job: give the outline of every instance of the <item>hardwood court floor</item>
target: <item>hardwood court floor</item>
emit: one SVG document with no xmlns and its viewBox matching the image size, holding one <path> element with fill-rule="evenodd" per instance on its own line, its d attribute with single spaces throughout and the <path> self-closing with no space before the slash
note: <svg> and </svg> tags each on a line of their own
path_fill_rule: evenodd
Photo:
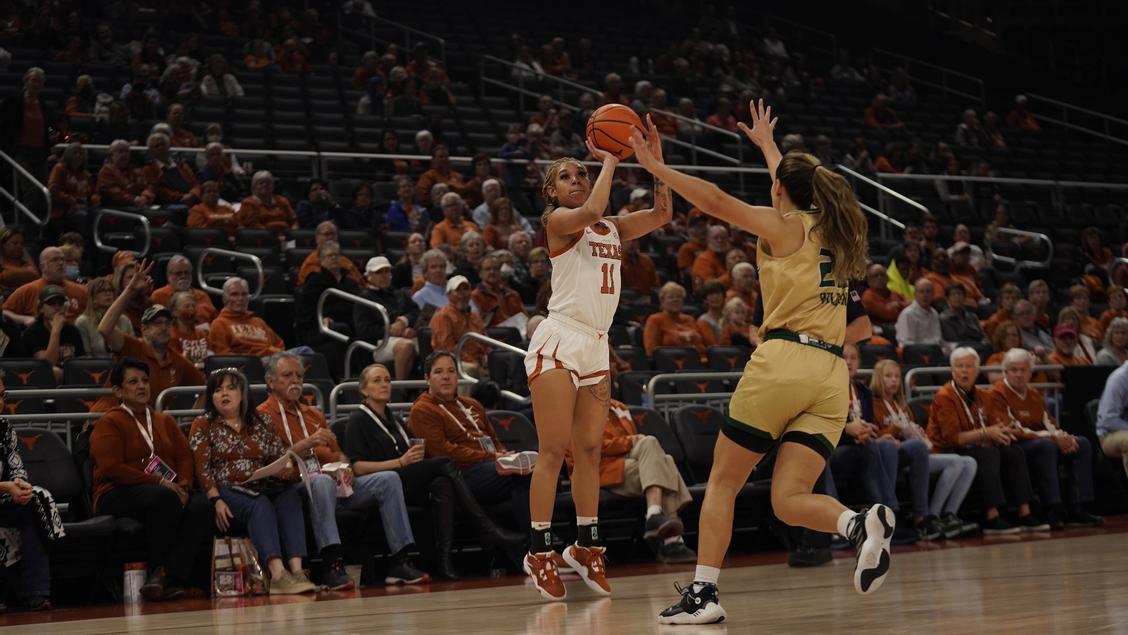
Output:
<svg viewBox="0 0 1128 635">
<path fill-rule="evenodd" d="M 420 633 L 428 635 L 628 635 L 638 633 L 940 633 L 1016 632 L 1033 633 L 1128 632 L 1128 536 L 1118 531 L 1067 538 L 1001 538 L 896 552 L 890 577 L 874 596 L 858 596 L 851 587 L 853 557 L 838 557 L 832 564 L 814 569 L 792 569 L 782 564 L 734 567 L 723 571 L 720 594 L 729 618 L 724 624 L 706 627 L 664 627 L 657 624 L 654 615 L 676 598 L 672 582 L 691 579 L 692 566 L 649 568 L 648 575 L 627 575 L 634 567 L 613 578 L 614 600 L 594 598 L 577 578 L 569 576 L 569 599 L 562 603 L 545 603 L 516 577 L 479 581 L 446 591 L 407 589 L 370 595 L 370 591 L 336 600 L 291 597 L 220 602 L 206 610 L 190 610 L 194 606 L 212 606 L 210 600 L 162 607 L 163 612 L 80 620 L 63 612 L 37 616 L 41 624 L 26 623 L 19 614 L 0 618 L 0 625 L 25 622 L 4 631 L 60 634 L 140 632 L 155 633 Z"/>
</svg>

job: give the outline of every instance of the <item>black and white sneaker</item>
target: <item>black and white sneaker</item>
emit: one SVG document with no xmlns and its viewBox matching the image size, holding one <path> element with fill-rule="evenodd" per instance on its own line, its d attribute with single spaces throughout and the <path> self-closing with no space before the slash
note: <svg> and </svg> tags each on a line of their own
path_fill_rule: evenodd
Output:
<svg viewBox="0 0 1128 635">
<path fill-rule="evenodd" d="M 857 551 L 857 562 L 854 577 L 855 589 L 862 594 L 872 593 L 881 586 L 890 566 L 890 546 L 897 521 L 892 510 L 884 505 L 875 505 L 851 518 L 848 531 L 848 538 Z"/>
<path fill-rule="evenodd" d="M 690 584 L 683 588 L 675 581 L 675 587 L 681 595 L 680 601 L 664 610 L 659 614 L 659 623 L 667 625 L 693 625 L 712 624 L 722 622 L 727 615 L 719 603 L 716 584 L 695 582 Z"/>
</svg>

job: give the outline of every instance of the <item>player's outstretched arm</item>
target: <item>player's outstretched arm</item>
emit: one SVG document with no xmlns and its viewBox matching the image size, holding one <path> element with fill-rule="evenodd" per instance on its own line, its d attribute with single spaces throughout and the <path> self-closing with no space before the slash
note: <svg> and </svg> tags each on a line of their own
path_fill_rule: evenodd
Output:
<svg viewBox="0 0 1128 635">
<path fill-rule="evenodd" d="M 774 179 L 778 165 L 782 159 L 782 155 L 774 140 L 774 129 L 778 121 L 778 117 L 772 118 L 772 110 L 770 106 L 765 107 L 762 98 L 758 102 L 754 99 L 748 104 L 753 124 L 751 128 L 742 122 L 738 122 L 738 126 L 746 135 L 763 153 L 770 174 Z"/>
<path fill-rule="evenodd" d="M 787 236 L 794 238 L 794 222 L 783 217 L 775 208 L 751 205 L 724 192 L 714 184 L 671 168 L 654 155 L 641 133 L 636 132 L 631 138 L 631 143 L 640 164 L 659 180 L 665 183 L 690 203 L 705 213 L 725 221 L 773 243 Z M 801 230 L 798 237 L 801 245 Z"/>
<path fill-rule="evenodd" d="M 600 172 L 585 203 L 577 208 L 558 207 L 552 213 L 546 230 L 565 240 L 569 237 L 583 230 L 601 219 L 608 205 L 613 177 L 619 161 L 615 156 L 596 147 L 590 138 L 587 139 L 588 147 L 593 156 L 603 164 Z M 556 187 L 560 187 L 559 181 Z"/>
<path fill-rule="evenodd" d="M 654 206 L 650 209 L 640 210 L 614 218 L 621 240 L 631 240 L 647 234 L 669 223 L 672 218 L 672 197 L 669 187 L 656 177 L 654 187 Z M 659 161 L 663 161 L 662 154 L 661 136 L 652 121 L 651 116 L 647 113 L 646 120 L 647 131 L 646 142 L 652 153 Z"/>
</svg>

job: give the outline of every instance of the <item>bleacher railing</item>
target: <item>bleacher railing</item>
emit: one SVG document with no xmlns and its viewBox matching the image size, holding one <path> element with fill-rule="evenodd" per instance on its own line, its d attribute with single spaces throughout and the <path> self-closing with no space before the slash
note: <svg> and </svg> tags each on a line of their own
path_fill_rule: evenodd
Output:
<svg viewBox="0 0 1128 635">
<path fill-rule="evenodd" d="M 904 67 L 909 75 L 910 82 L 940 90 L 946 93 L 974 101 L 982 107 L 986 102 L 985 84 L 981 78 L 905 55 L 878 48 L 872 52 L 872 61 L 876 65 L 890 71 L 897 66 Z"/>
<path fill-rule="evenodd" d="M 1128 120 L 1074 105 L 1037 94 L 1027 93 L 1026 95 L 1031 106 L 1031 113 L 1036 120 L 1052 123 L 1073 130 L 1079 131 L 1117 144 L 1128 145 Z M 1043 108 L 1058 113 L 1055 117 L 1035 111 L 1035 107 L 1039 111 Z"/>
<path fill-rule="evenodd" d="M 881 237 L 885 239 L 891 238 L 890 225 L 899 231 L 904 229 L 905 225 L 885 212 L 886 201 L 891 197 L 907 204 L 925 215 L 929 213 L 925 206 L 866 176 L 839 163 L 836 168 L 845 174 L 852 181 L 856 196 L 859 196 L 859 205 L 862 210 L 876 217 L 882 222 L 879 229 Z M 877 197 L 880 209 L 875 209 L 871 206 L 862 202 L 858 193 L 859 184 L 867 185 L 877 190 Z"/>
<path fill-rule="evenodd" d="M 1013 236 L 1035 240 L 1046 245 L 1045 256 L 1041 261 L 1029 260 L 1024 260 L 999 254 L 994 251 L 992 241 L 985 241 L 985 253 L 992 263 L 998 262 L 1010 265 L 1017 271 L 1030 268 L 1049 268 L 1054 252 L 1053 241 L 1046 234 L 1005 227 L 999 227 L 994 230 L 996 235 Z"/>
<path fill-rule="evenodd" d="M 947 366 L 919 367 L 910 369 L 905 373 L 903 382 L 906 400 L 933 395 L 942 387 L 946 380 L 934 385 L 918 385 L 918 378 L 925 376 L 944 376 L 950 379 L 952 368 Z M 1047 406 L 1052 407 L 1054 417 L 1060 420 L 1061 398 L 1065 385 L 1060 382 L 1037 383 L 1031 382 L 1030 386 L 1040 391 L 1046 400 Z M 1059 373 L 1065 368 L 1060 365 L 1035 365 L 1031 368 L 1033 373 L 1046 372 L 1051 377 L 1061 377 L 1052 373 Z M 988 373 L 1003 373 L 1003 366 L 984 366 L 979 368 L 979 378 L 985 378 Z M 990 389 L 990 382 L 977 381 L 977 387 Z"/>
<path fill-rule="evenodd" d="M 437 44 L 438 52 L 438 59 L 445 68 L 447 60 L 446 42 L 444 38 L 383 17 L 361 13 L 346 13 L 342 11 L 337 13 L 337 25 L 339 33 L 349 33 L 369 40 L 369 49 L 376 50 L 384 47 L 376 47 L 377 42 L 385 45 L 392 44 L 403 47 L 404 51 L 410 54 L 414 47 L 413 36 L 415 41 L 426 40 Z M 402 43 L 391 40 L 377 35 L 377 25 L 384 25 L 399 32 L 402 37 Z M 355 21 L 362 20 L 363 26 L 358 31 Z"/>
<path fill-rule="evenodd" d="M 36 427 L 53 432 L 61 432 L 69 450 L 72 448 L 73 435 L 70 430 L 75 422 L 84 422 L 102 417 L 105 412 L 92 412 L 88 410 L 69 412 L 17 413 L 8 414 L 3 417 L 16 429 Z M 99 398 L 113 393 L 110 388 L 90 386 L 79 388 L 62 388 L 40 389 L 8 388 L 5 398 L 9 406 L 26 399 L 56 399 L 69 397 L 79 399 Z M 47 424 L 45 427 L 36 424 Z"/>
<path fill-rule="evenodd" d="M 660 387 L 676 382 L 695 382 L 732 381 L 735 388 L 735 381 L 743 377 L 743 371 L 702 371 L 690 372 L 660 373 L 651 377 L 644 388 L 643 405 L 652 408 L 668 419 L 680 407 L 691 404 L 705 405 L 716 408 L 727 416 L 729 403 L 732 397 L 732 391 L 709 392 L 686 392 L 678 390 L 671 392 L 661 392 Z M 859 369 L 856 374 L 859 379 L 872 377 L 873 369 Z"/>
<path fill-rule="evenodd" d="M 181 395 L 187 395 L 198 397 L 206 392 L 206 386 L 200 385 L 196 386 L 176 386 L 167 388 L 158 394 L 155 404 L 155 409 L 178 419 L 200 416 L 204 413 L 204 409 L 191 408 L 187 409 L 165 409 L 164 404 L 169 398 Z M 314 394 L 314 406 L 323 411 L 325 406 L 324 394 L 317 385 L 309 383 L 303 383 L 303 395 L 308 392 Z M 270 390 L 265 383 L 255 383 L 248 386 L 248 392 L 252 390 Z"/>
<path fill-rule="evenodd" d="M 257 283 L 254 290 L 250 296 L 250 300 L 257 299 L 261 294 L 265 282 L 262 261 L 257 255 L 214 247 L 207 247 L 200 252 L 195 268 L 198 283 L 201 289 L 210 294 L 222 296 L 223 289 L 208 285 L 204 276 L 203 265 L 207 254 L 215 254 L 237 259 L 249 260 L 257 270 Z"/>
<path fill-rule="evenodd" d="M 369 299 L 333 288 L 327 288 L 319 297 L 316 309 L 316 316 L 319 333 L 341 342 L 349 342 L 344 355 L 343 377 L 351 377 L 351 360 L 354 351 L 359 348 L 371 353 L 384 347 L 390 338 L 390 329 L 391 323 L 386 308 L 381 304 Z M 324 305 L 329 297 L 337 297 L 354 304 L 364 306 L 374 310 L 380 315 L 384 323 L 384 334 L 376 345 L 359 339 L 352 340 L 345 334 L 334 330 L 325 324 Z"/>
<path fill-rule="evenodd" d="M 467 380 L 475 384 L 480 381 L 466 372 L 462 365 L 462 352 L 465 344 L 471 340 L 478 341 L 494 348 L 505 350 L 525 357 L 528 351 L 482 334 L 471 332 L 467 332 L 459 340 L 454 353 L 457 368 L 460 379 Z M 521 405 L 527 405 L 531 403 L 531 397 L 527 397 L 502 388 L 501 395 Z"/>
<path fill-rule="evenodd" d="M 142 258 L 148 254 L 151 246 L 151 224 L 148 218 L 142 214 L 134 212 L 129 212 L 108 208 L 101 208 L 95 214 L 92 228 L 94 244 L 98 250 L 108 253 L 115 253 L 119 248 L 113 245 L 108 245 L 103 242 L 99 230 L 103 217 L 110 216 L 135 221 L 139 224 L 144 233 L 144 241 L 142 249 L 138 253 L 138 257 Z"/>
<path fill-rule="evenodd" d="M 5 167 L 12 172 L 12 184 L 10 190 L 0 185 L 0 194 L 10 203 L 17 212 L 22 214 L 38 226 L 44 226 L 50 217 L 51 209 L 51 196 L 46 186 L 40 182 L 17 161 L 4 152 L 0 150 L 0 159 Z M 20 185 L 21 179 L 27 182 L 36 195 L 43 195 L 45 215 L 41 218 L 37 216 L 26 206 L 21 198 L 21 190 Z M 14 221 L 18 225 L 18 214 Z"/>
<path fill-rule="evenodd" d="M 336 385 L 329 394 L 329 408 L 327 420 L 330 424 L 360 409 L 360 403 L 341 403 L 343 394 L 347 392 L 359 394 L 359 381 L 347 381 Z M 396 380 L 391 382 L 393 396 L 397 390 L 425 390 L 429 387 L 425 380 Z M 414 402 L 389 402 L 388 407 L 396 415 L 402 417 L 409 411 Z M 471 387 L 475 382 L 468 380 L 459 380 L 458 387 Z"/>
</svg>

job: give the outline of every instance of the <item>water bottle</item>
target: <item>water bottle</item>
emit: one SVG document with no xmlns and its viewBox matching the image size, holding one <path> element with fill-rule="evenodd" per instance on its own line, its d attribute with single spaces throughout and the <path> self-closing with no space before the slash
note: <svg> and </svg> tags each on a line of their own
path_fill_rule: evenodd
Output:
<svg viewBox="0 0 1128 635">
<path fill-rule="evenodd" d="M 147 575 L 145 562 L 133 562 L 123 564 L 123 600 L 127 603 L 136 603 L 141 601 L 141 596 L 140 591 L 145 582 Z"/>
<path fill-rule="evenodd" d="M 641 403 L 642 407 L 649 408 L 653 409 L 653 401 L 649 393 L 644 391 L 641 396 Z"/>
</svg>

